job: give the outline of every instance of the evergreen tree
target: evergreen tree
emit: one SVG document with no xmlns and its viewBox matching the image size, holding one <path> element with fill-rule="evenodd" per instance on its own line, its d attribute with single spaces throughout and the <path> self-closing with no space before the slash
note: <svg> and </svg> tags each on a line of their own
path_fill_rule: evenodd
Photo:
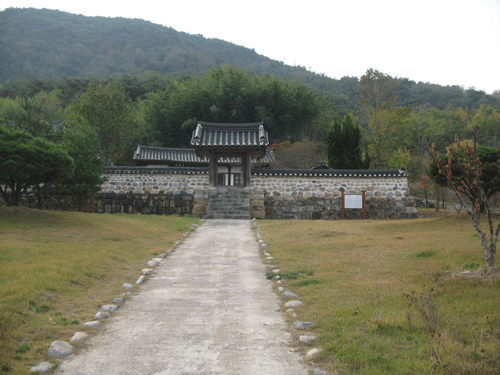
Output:
<svg viewBox="0 0 500 375">
<path fill-rule="evenodd" d="M 87 126 L 76 126 L 67 130 L 64 135 L 64 142 L 63 147 L 73 159 L 75 164 L 75 170 L 74 174 L 60 181 L 60 183 L 55 185 L 46 185 L 41 189 L 41 193 L 51 196 L 60 196 L 71 197 L 71 201 L 74 207 L 83 207 L 88 199 L 90 198 L 101 189 L 101 184 L 106 180 L 102 175 L 104 168 L 104 160 L 98 156 L 100 150 L 99 145 L 99 139 L 96 131 Z"/>
<path fill-rule="evenodd" d="M 335 120 L 333 125 L 328 131 L 325 139 L 327 146 L 328 164 L 331 169 L 368 169 L 370 164 L 370 160 L 367 153 L 363 159 L 363 154 L 361 148 L 361 132 L 358 123 L 354 123 L 351 117 L 348 114 L 343 122 L 337 119 Z"/>
<path fill-rule="evenodd" d="M 13 131 L 0 126 L 0 193 L 6 204 L 16 206 L 20 204 L 21 196 L 35 186 L 54 184 L 66 179 L 73 175 L 75 167 L 74 161 L 61 146 L 41 138 L 36 138 L 25 131 Z"/>
</svg>

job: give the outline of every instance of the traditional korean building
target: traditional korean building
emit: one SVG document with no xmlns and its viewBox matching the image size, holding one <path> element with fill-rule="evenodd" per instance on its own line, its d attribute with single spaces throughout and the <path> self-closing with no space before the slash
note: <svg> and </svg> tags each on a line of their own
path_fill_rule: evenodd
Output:
<svg viewBox="0 0 500 375">
<path fill-rule="evenodd" d="M 246 123 L 242 124 L 198 122 L 197 127 L 193 133 L 191 141 L 192 148 L 169 148 L 142 146 L 138 146 L 133 158 L 137 166 L 197 167 L 209 167 L 209 186 L 234 186 L 247 187 L 251 185 L 251 169 L 270 168 L 276 162 L 272 150 L 265 150 L 269 143 L 268 134 L 264 129 L 263 123 Z"/>
<path fill-rule="evenodd" d="M 134 155 L 135 167 L 107 167 L 104 174 L 107 179 L 100 192 L 106 196 L 97 205 L 98 212 L 118 212 L 192 215 L 209 219 L 219 218 L 302 219 L 380 218 L 409 218 L 416 217 L 415 201 L 409 196 L 407 176 L 403 170 L 331 170 L 323 163 L 307 170 L 289 169 L 275 169 L 275 158 L 273 152 L 267 149 L 269 142 L 263 123 L 210 123 L 200 121 L 191 135 L 191 148 L 170 148 L 139 146 Z"/>
</svg>

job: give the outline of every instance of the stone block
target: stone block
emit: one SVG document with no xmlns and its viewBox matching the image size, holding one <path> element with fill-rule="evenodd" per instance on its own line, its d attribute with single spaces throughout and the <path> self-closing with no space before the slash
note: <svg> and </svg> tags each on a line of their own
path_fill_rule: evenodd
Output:
<svg viewBox="0 0 500 375">
<path fill-rule="evenodd" d="M 265 219 L 266 215 L 266 212 L 264 211 L 251 211 L 251 216 L 252 218 L 261 219 Z"/>
<path fill-rule="evenodd" d="M 74 352 L 74 347 L 70 344 L 66 342 L 62 341 L 54 341 L 50 346 L 47 353 L 49 357 L 56 358 L 64 358 L 70 355 Z"/>
<path fill-rule="evenodd" d="M 205 206 L 200 204 L 195 204 L 193 207 L 192 215 L 204 215 L 205 213 Z"/>
<path fill-rule="evenodd" d="M 411 214 L 417 214 L 417 209 L 415 207 L 409 206 L 411 207 L 406 207 L 406 213 Z"/>
</svg>

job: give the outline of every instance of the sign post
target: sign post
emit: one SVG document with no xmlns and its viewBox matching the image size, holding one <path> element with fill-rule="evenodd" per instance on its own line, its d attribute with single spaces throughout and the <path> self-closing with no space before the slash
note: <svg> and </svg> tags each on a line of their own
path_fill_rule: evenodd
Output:
<svg viewBox="0 0 500 375">
<path fill-rule="evenodd" d="M 344 219 L 345 217 L 345 209 L 354 210 L 362 210 L 363 214 L 363 219 L 366 219 L 365 191 L 360 192 L 363 194 L 345 194 L 345 190 L 342 190 L 342 197 L 341 218 Z"/>
</svg>

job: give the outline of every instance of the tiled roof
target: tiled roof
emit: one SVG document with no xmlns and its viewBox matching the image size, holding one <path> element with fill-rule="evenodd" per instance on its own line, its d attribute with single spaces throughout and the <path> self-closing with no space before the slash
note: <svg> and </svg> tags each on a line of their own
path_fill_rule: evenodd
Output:
<svg viewBox="0 0 500 375">
<path fill-rule="evenodd" d="M 139 161 L 160 162 L 164 161 L 165 162 L 202 164 L 206 164 L 209 162 L 207 158 L 201 158 L 197 156 L 194 149 L 167 148 L 144 146 L 139 145 L 134 154 L 133 159 Z"/>
<path fill-rule="evenodd" d="M 237 147 L 266 146 L 269 144 L 268 133 L 264 130 L 263 123 L 242 123 L 238 124 L 232 123 L 211 123 L 199 121 L 197 127 L 193 132 L 191 143 L 194 146 L 217 147 Z"/>
<path fill-rule="evenodd" d="M 251 173 L 255 176 L 289 176 L 312 177 L 356 177 L 360 178 L 367 177 L 387 177 L 406 178 L 407 176 L 404 171 L 400 170 L 318 170 L 280 169 L 252 169 Z M 106 167 L 104 171 L 105 174 L 191 174 L 208 174 L 208 167 L 170 167 L 156 166 L 134 167 L 126 166 L 124 167 Z"/>
<path fill-rule="evenodd" d="M 263 176 L 292 176 L 315 177 L 407 177 L 406 173 L 402 170 L 332 170 L 328 169 L 322 170 L 313 170 L 291 169 L 267 169 L 263 170 L 252 170 L 252 174 Z"/>
<path fill-rule="evenodd" d="M 109 166 L 104 168 L 104 174 L 183 174 L 181 175 L 188 174 L 188 175 L 195 174 L 208 174 L 208 167 L 182 167 L 148 166 L 139 167 L 135 166 L 127 166 L 111 167 Z"/>
<path fill-rule="evenodd" d="M 139 145 L 134 154 L 133 159 L 140 162 L 155 164 L 178 164 L 204 166 L 208 165 L 209 161 L 206 157 L 201 158 L 197 156 L 194 149 L 168 148 L 144 146 Z M 269 165 L 275 162 L 274 154 L 272 150 L 267 150 L 265 156 L 258 160 L 252 157 L 251 161 L 252 165 L 256 166 Z M 236 164 L 241 163 L 240 158 L 230 157 L 226 157 L 219 161 L 219 163 L 228 164 Z"/>
</svg>

